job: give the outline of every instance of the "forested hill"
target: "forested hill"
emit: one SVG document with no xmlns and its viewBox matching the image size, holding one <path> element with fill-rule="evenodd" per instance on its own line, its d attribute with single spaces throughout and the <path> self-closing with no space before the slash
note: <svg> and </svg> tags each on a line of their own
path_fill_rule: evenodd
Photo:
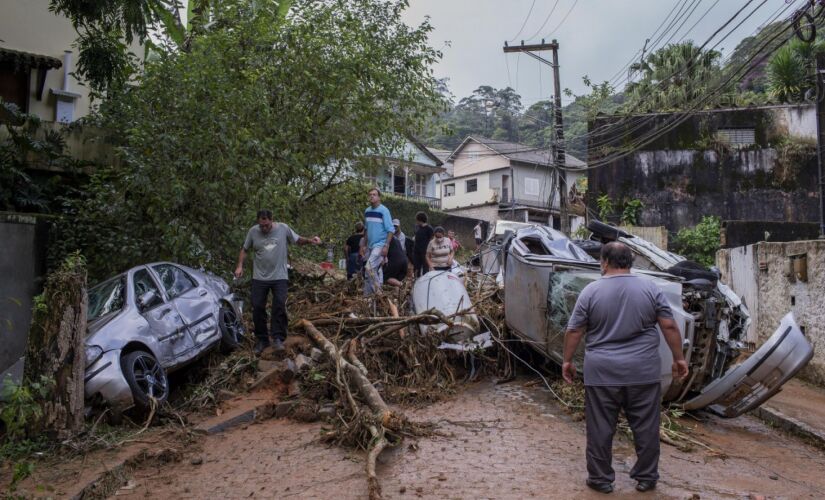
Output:
<svg viewBox="0 0 825 500">
<path fill-rule="evenodd" d="M 825 50 L 825 27 L 819 26 L 816 39 L 811 43 L 801 42 L 787 29 L 786 20 L 764 26 L 754 35 L 745 38 L 727 55 L 715 50 L 701 48 L 691 41 L 670 44 L 652 51 L 643 59 L 630 65 L 630 73 L 617 81 L 595 84 L 585 75 L 583 79 L 589 91 L 586 95 L 576 96 L 565 89 L 565 96 L 574 100 L 562 108 L 567 152 L 583 160 L 587 158 L 586 141 L 587 125 L 597 114 L 663 112 L 697 108 L 696 102 L 705 108 L 805 102 L 813 98 L 814 82 L 812 77 L 815 54 Z M 549 147 L 552 139 L 553 110 L 552 101 L 539 101 L 525 108 L 518 93 L 510 87 L 500 89 L 487 85 L 480 86 L 470 95 L 455 102 L 444 79 L 441 83 L 441 91 L 449 105 L 419 136 L 429 146 L 452 150 L 467 136 L 473 134 L 538 147 Z"/>
</svg>

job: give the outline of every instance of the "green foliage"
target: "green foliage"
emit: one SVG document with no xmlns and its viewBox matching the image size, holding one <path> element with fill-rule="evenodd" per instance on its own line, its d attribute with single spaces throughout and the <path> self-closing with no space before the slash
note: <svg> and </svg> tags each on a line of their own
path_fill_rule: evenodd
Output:
<svg viewBox="0 0 825 500">
<path fill-rule="evenodd" d="M 520 96 L 511 88 L 497 89 L 488 85 L 481 85 L 469 96 L 461 99 L 456 105 L 443 112 L 435 122 L 429 122 L 423 134 L 425 142 L 430 146 L 451 149 L 457 147 L 467 135 L 477 135 L 512 142 L 520 142 L 519 130 L 522 106 Z M 446 101 L 451 97 L 444 81 L 441 81 L 440 93 Z"/>
<path fill-rule="evenodd" d="M 701 49 L 690 41 L 680 43 L 667 45 L 651 53 L 642 62 L 633 64 L 630 69 L 641 73 L 641 79 L 628 83 L 625 89 L 626 100 L 624 109 L 630 112 L 681 110 L 685 105 L 701 97 L 706 96 L 713 86 L 714 79 L 719 75 L 721 68 L 720 64 L 721 52 Z M 714 104 L 709 101 L 706 105 Z"/>
<path fill-rule="evenodd" d="M 583 83 L 591 90 L 587 95 L 575 96 L 568 88 L 564 91 L 567 96 L 575 97 L 575 101 L 563 109 L 565 139 L 567 151 L 571 154 L 583 160 L 587 158 L 587 135 L 590 125 L 599 114 L 609 114 L 618 110 L 624 100 L 624 94 L 616 94 L 616 89 L 607 81 L 600 84 L 593 84 L 586 74 L 583 78 Z M 602 142 L 604 138 L 596 137 L 594 142 Z"/>
<path fill-rule="evenodd" d="M 129 51 L 129 45 L 136 40 L 141 43 L 151 43 L 149 37 L 150 31 L 163 40 L 175 40 L 179 47 L 183 39 L 183 30 L 177 10 L 181 3 L 175 0 L 50 0 L 49 9 L 70 19 L 78 35 L 75 45 L 78 49 L 77 74 L 88 83 L 93 96 L 100 96 L 111 90 L 122 89 L 134 75 L 138 68 L 136 56 Z"/>
<path fill-rule="evenodd" d="M 821 39 L 810 44 L 794 38 L 792 41 L 778 49 L 771 58 L 767 67 L 767 73 L 769 85 L 769 92 L 772 97 L 784 102 L 798 102 L 804 100 L 806 92 L 815 90 L 815 79 L 811 76 L 815 65 L 815 55 L 825 49 L 825 42 Z"/>
<path fill-rule="evenodd" d="M 585 225 L 580 225 L 572 234 L 572 238 L 575 239 L 587 239 L 590 234 L 590 232 Z"/>
<path fill-rule="evenodd" d="M 49 130 L 43 128 L 41 120 L 36 116 L 23 113 L 13 104 L 0 102 L 0 114 L 6 115 L 0 122 L 0 210 L 22 212 L 37 212 L 41 213 L 59 210 L 58 201 L 71 190 L 62 180 L 60 176 L 55 174 L 46 175 L 32 171 L 32 167 L 38 167 L 40 172 L 47 170 L 69 172 L 76 172 L 83 164 L 72 159 L 66 153 L 65 129 Z"/>
<path fill-rule="evenodd" d="M 610 197 L 606 194 L 601 194 L 597 199 L 597 205 L 598 209 L 599 219 L 605 222 L 609 216 L 613 214 L 614 210 L 613 202 Z"/>
<path fill-rule="evenodd" d="M 721 221 L 719 217 L 713 216 L 704 216 L 699 224 L 691 228 L 683 228 L 678 232 L 674 242 L 676 251 L 688 259 L 699 263 L 706 266 L 711 266 L 715 264 L 715 256 L 717 251 L 720 247 L 720 241 Z"/>
<path fill-rule="evenodd" d="M 0 409 L 0 417 L 5 427 L 5 436 L 7 441 L 16 441 L 25 438 L 27 427 L 42 416 L 42 408 L 39 402 L 46 398 L 53 384 L 51 380 L 41 376 L 38 381 L 25 384 L 14 384 L 8 378 L 4 384 L 4 403 Z"/>
<path fill-rule="evenodd" d="M 148 62 L 138 85 L 126 92 L 112 93 L 100 108 L 97 123 L 111 132 L 124 165 L 99 169 L 89 182 L 87 199 L 68 207 L 76 221 L 57 238 L 66 250 L 80 248 L 87 257 L 93 277 L 103 277 L 151 258 L 174 260 L 219 271 L 229 270 L 257 208 L 272 208 L 276 218 L 292 225 L 299 231 L 327 238 L 339 236 L 337 228 L 358 214 L 367 206 L 363 187 L 353 182 L 376 169 L 380 157 L 399 152 L 408 131 L 419 129 L 441 104 L 431 67 L 441 55 L 428 46 L 429 23 L 411 29 L 401 19 L 406 2 L 369 0 L 319 2 L 300 0 L 284 20 L 276 5 L 237 1 L 212 6 L 213 25 L 191 41 L 189 51 L 160 53 L 155 61 Z"/>
<path fill-rule="evenodd" d="M 624 225 L 637 225 L 641 211 L 644 207 L 644 204 L 638 199 L 633 199 L 625 202 L 621 218 L 621 223 Z"/>
</svg>

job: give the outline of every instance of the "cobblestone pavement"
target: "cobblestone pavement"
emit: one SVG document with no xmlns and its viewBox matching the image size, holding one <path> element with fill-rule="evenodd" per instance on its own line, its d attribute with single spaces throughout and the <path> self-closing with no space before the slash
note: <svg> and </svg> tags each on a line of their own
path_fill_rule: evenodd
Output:
<svg viewBox="0 0 825 500">
<path fill-rule="evenodd" d="M 546 391 L 524 387 L 523 380 L 497 386 L 487 380 L 471 386 L 448 400 L 423 409 L 405 411 L 411 419 L 436 421 L 441 435 L 415 440 L 407 439 L 401 447 L 383 453 L 378 471 L 386 498 L 606 498 L 584 487 L 584 423 L 572 421 Z M 366 498 L 363 453 L 320 444 L 317 439 L 322 425 L 272 420 L 203 439 L 201 451 L 189 454 L 178 464 L 139 469 L 133 477 L 134 490 L 120 491 L 118 496 L 164 498 Z M 825 496 L 825 453 L 769 428 L 750 416 L 729 420 L 711 418 L 707 423 L 697 423 L 694 435 L 725 455 L 707 451 L 681 452 L 672 446 L 662 445 L 661 478 L 657 492 L 645 495 L 651 498 L 756 498 L 761 495 L 773 498 L 821 498 Z M 631 442 L 617 437 L 614 460 L 617 476 L 615 498 L 640 497 L 627 475 L 634 460 Z"/>
</svg>

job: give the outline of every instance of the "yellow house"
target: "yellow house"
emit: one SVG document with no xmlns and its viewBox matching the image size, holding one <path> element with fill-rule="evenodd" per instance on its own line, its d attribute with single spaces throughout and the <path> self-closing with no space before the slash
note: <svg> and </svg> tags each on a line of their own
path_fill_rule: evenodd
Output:
<svg viewBox="0 0 825 500">
<path fill-rule="evenodd" d="M 4 101 L 14 103 L 21 109 L 46 121 L 72 122 L 88 114 L 91 104 L 87 88 L 71 75 L 75 70 L 78 55 L 72 46 L 78 34 L 67 17 L 49 12 L 49 0 L 2 0 L 2 14 L 0 18 L 0 96 Z M 136 43 L 131 50 L 136 54 L 142 56 L 142 51 Z"/>
</svg>

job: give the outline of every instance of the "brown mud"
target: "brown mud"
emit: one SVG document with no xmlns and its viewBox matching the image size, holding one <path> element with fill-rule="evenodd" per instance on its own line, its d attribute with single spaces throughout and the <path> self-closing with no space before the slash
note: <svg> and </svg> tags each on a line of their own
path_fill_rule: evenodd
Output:
<svg viewBox="0 0 825 500">
<path fill-rule="evenodd" d="M 437 435 L 424 438 L 407 438 L 399 448 L 387 450 L 379 459 L 378 471 L 386 498 L 605 498 L 584 486 L 584 423 L 571 418 L 540 385 L 527 387 L 523 378 L 499 386 L 487 380 L 468 386 L 450 398 L 425 408 L 404 409 L 409 418 L 437 423 Z M 116 491 L 119 498 L 367 498 L 363 452 L 320 444 L 319 436 L 324 424 L 307 424 L 284 420 L 269 420 L 220 434 L 202 437 L 196 450 L 187 450 L 177 463 L 150 463 L 135 469 L 126 489 Z M 691 435 L 715 449 L 684 452 L 663 443 L 660 468 L 661 479 L 657 490 L 644 496 L 659 498 L 825 498 L 825 453 L 747 416 L 726 420 L 702 414 L 703 422 L 687 416 L 680 423 L 692 428 Z M 639 498 L 632 481 L 627 475 L 634 461 L 632 443 L 624 436 L 617 436 L 614 448 L 616 498 Z"/>
</svg>

